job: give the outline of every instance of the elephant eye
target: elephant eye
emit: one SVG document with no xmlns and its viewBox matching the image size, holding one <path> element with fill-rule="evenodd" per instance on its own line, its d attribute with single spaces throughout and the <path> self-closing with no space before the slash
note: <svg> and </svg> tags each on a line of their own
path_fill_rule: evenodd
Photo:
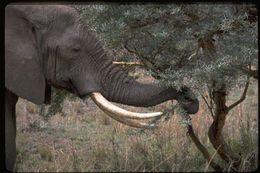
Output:
<svg viewBox="0 0 260 173">
<path fill-rule="evenodd" d="M 80 48 L 78 47 L 74 47 L 73 50 L 75 52 L 80 52 Z"/>
</svg>

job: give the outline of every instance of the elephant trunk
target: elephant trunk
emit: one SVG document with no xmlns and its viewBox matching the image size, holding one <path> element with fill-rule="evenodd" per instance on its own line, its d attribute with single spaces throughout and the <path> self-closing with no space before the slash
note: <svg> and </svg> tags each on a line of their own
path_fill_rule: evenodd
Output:
<svg viewBox="0 0 260 173">
<path fill-rule="evenodd" d="M 108 100 L 115 102 L 132 106 L 140 107 L 144 107 L 153 106 L 168 100 L 175 99 L 177 95 L 177 91 L 173 89 L 168 89 L 165 87 L 160 87 L 155 85 L 149 84 L 145 84 L 139 83 L 135 81 L 132 81 L 128 83 L 125 83 L 119 80 L 116 85 L 117 85 L 117 89 L 113 90 L 116 91 L 108 95 Z"/>
<path fill-rule="evenodd" d="M 127 105 L 139 107 L 145 107 L 152 106 L 156 105 L 165 101 L 174 99 L 178 101 L 189 114 L 193 114 L 197 112 L 199 107 L 199 104 L 197 99 L 188 98 L 186 93 L 192 93 L 189 89 L 185 87 L 182 91 L 178 91 L 173 88 L 168 88 L 165 86 L 161 86 L 150 84 L 144 84 L 137 82 L 124 73 L 121 68 L 111 63 L 112 64 L 106 66 L 104 71 L 106 72 L 101 83 L 103 91 L 101 92 L 104 97 L 110 101 Z M 186 98 L 183 100 L 184 96 Z"/>
</svg>

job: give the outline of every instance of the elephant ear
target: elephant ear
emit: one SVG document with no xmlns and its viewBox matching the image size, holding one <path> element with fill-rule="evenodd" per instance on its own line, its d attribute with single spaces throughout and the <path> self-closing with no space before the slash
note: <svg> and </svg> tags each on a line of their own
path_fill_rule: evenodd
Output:
<svg viewBox="0 0 260 173">
<path fill-rule="evenodd" d="M 35 30 L 34 26 L 30 23 L 19 9 L 19 7 L 13 7 L 10 5 L 5 8 L 5 87 L 7 88 L 18 96 L 28 100 L 34 103 L 39 104 L 48 103 L 50 99 L 50 88 L 47 84 L 40 65 L 41 59 L 36 42 L 36 37 Z"/>
</svg>

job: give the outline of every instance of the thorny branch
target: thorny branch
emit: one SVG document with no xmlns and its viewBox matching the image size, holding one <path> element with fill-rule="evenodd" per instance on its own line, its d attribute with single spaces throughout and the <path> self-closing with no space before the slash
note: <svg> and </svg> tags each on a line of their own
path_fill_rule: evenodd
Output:
<svg viewBox="0 0 260 173">
<path fill-rule="evenodd" d="M 240 168 L 242 161 L 241 156 L 234 151 L 232 149 L 226 141 L 222 133 L 223 132 L 223 128 L 225 124 L 226 118 L 228 114 L 228 110 L 226 104 L 226 93 L 225 86 L 224 84 L 221 88 L 221 89 L 211 91 L 213 92 L 215 108 L 215 118 L 209 129 L 208 134 L 210 141 L 215 149 L 216 149 L 219 155 L 225 162 L 229 164 L 232 163 L 232 168 L 231 166 L 232 171 L 236 171 L 240 170 Z M 215 82 L 214 80 L 213 84 L 213 88 L 214 88 Z M 222 145 L 221 146 L 221 147 L 218 146 Z"/>
<path fill-rule="evenodd" d="M 205 97 L 201 94 L 200 94 L 207 106 L 210 111 L 211 115 L 214 121 L 214 114 L 212 110 L 212 108 L 207 101 Z"/>
<path fill-rule="evenodd" d="M 141 20 L 137 19 L 136 18 L 136 23 L 132 24 L 130 27 L 130 29 L 138 29 L 149 26 L 162 22 L 168 22 L 168 20 L 172 20 L 171 19 L 173 15 L 174 14 L 172 14 L 169 12 L 164 12 L 166 13 L 162 14 L 162 16 L 155 18 L 150 18 L 144 19 L 146 20 L 141 23 Z"/>
<path fill-rule="evenodd" d="M 136 55 L 140 58 L 144 65 L 148 67 L 150 69 L 157 74 L 161 73 L 160 72 L 159 70 L 154 67 L 154 63 L 149 60 L 150 59 L 144 56 L 137 52 L 139 51 L 135 50 L 137 49 L 135 48 L 132 49 L 128 47 L 128 43 L 130 40 L 130 38 L 126 40 L 124 46 L 124 47 L 127 51 Z"/>
<path fill-rule="evenodd" d="M 216 163 L 213 160 L 213 158 L 210 154 L 205 146 L 201 143 L 199 139 L 195 134 L 192 126 L 191 119 L 190 115 L 185 112 L 183 108 L 179 105 L 177 105 L 177 109 L 176 110 L 177 114 L 181 115 L 182 120 L 184 124 L 187 129 L 187 133 L 198 149 L 203 155 L 205 159 L 206 159 L 208 163 L 215 171 L 220 172 L 224 171 L 222 167 L 221 167 Z"/>
<path fill-rule="evenodd" d="M 173 12 L 167 11 L 159 17 L 155 18 L 147 18 L 143 21 L 136 19 L 135 21 L 131 26 L 130 24 L 130 29 L 139 29 L 153 25 L 154 25 L 158 23 L 168 23 L 171 19 L 172 21 L 174 16 L 175 18 L 175 12 Z M 179 5 L 180 8 L 181 6 L 181 10 L 179 11 L 182 11 L 184 15 L 188 16 L 191 19 L 188 21 L 195 22 L 193 23 L 198 24 L 200 20 L 199 16 L 189 10 L 186 9 L 183 5 Z"/>
<path fill-rule="evenodd" d="M 197 56 L 198 52 L 201 47 L 201 44 L 198 44 L 193 54 L 192 53 L 188 59 L 189 61 L 192 57 Z"/>
<path fill-rule="evenodd" d="M 258 68 L 257 70 L 253 70 L 241 67 L 242 68 L 239 68 L 242 72 L 250 76 L 251 77 L 256 78 L 254 79 L 258 79 Z"/>
<path fill-rule="evenodd" d="M 212 53 L 216 52 L 215 51 L 213 41 L 213 36 L 217 34 L 221 34 L 226 33 L 233 29 L 237 26 L 238 21 L 234 21 L 231 23 L 231 27 L 229 30 L 225 30 L 218 28 L 220 29 L 213 30 L 208 32 L 205 36 L 198 39 L 196 48 L 194 52 L 192 53 L 188 59 L 190 60 L 192 57 L 197 56 L 199 50 L 201 47 L 204 52 L 205 50 L 205 53 L 211 57 L 212 57 Z M 244 68 L 240 68 L 241 71 L 250 76 L 256 78 L 254 79 L 258 79 L 258 70 L 249 70 Z M 193 17 L 195 21 L 199 21 L 199 18 L 195 16 L 191 14 L 190 16 L 189 13 L 190 12 L 186 12 L 188 16 L 192 18 L 192 15 Z M 256 20 L 251 20 L 248 18 L 244 18 L 244 20 L 248 20 L 251 22 L 256 22 Z M 249 12 L 250 14 L 250 11 Z"/>
<path fill-rule="evenodd" d="M 141 66 L 142 65 L 141 62 L 123 62 L 113 61 L 113 64 L 122 65 L 137 65 Z"/>
<path fill-rule="evenodd" d="M 248 77 L 243 93 L 238 101 L 237 101 L 231 105 L 227 107 L 228 112 L 229 111 L 239 104 L 243 101 L 245 100 L 247 91 L 248 90 L 249 82 L 250 81 Z"/>
<path fill-rule="evenodd" d="M 169 41 L 169 39 L 166 39 L 162 44 L 157 50 L 154 54 L 154 58 L 155 57 L 162 52 L 165 47 L 165 46 Z"/>
<path fill-rule="evenodd" d="M 214 162 L 207 149 L 199 140 L 197 136 L 196 136 L 192 127 L 192 125 L 188 125 L 188 132 L 187 132 L 190 137 L 196 146 L 200 151 L 203 155 L 205 159 L 206 159 L 208 163 L 215 171 L 219 172 L 223 172 L 223 168 L 221 168 L 218 164 Z"/>
</svg>

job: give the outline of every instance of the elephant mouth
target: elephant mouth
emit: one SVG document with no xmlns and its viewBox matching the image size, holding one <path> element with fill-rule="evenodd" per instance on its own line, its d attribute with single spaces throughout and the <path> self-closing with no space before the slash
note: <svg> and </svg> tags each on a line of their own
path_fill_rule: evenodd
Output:
<svg viewBox="0 0 260 173">
<path fill-rule="evenodd" d="M 184 109 L 189 114 L 196 114 L 198 112 L 199 108 L 199 104 L 198 100 L 181 100 L 183 101 L 179 101 L 179 103 Z"/>
<path fill-rule="evenodd" d="M 67 90 L 70 92 L 75 94 L 82 99 L 83 98 L 87 95 L 83 94 L 85 95 L 81 94 L 80 93 L 75 86 L 74 86 L 72 81 L 70 79 L 67 83 L 68 83 L 67 87 L 68 86 Z"/>
</svg>

